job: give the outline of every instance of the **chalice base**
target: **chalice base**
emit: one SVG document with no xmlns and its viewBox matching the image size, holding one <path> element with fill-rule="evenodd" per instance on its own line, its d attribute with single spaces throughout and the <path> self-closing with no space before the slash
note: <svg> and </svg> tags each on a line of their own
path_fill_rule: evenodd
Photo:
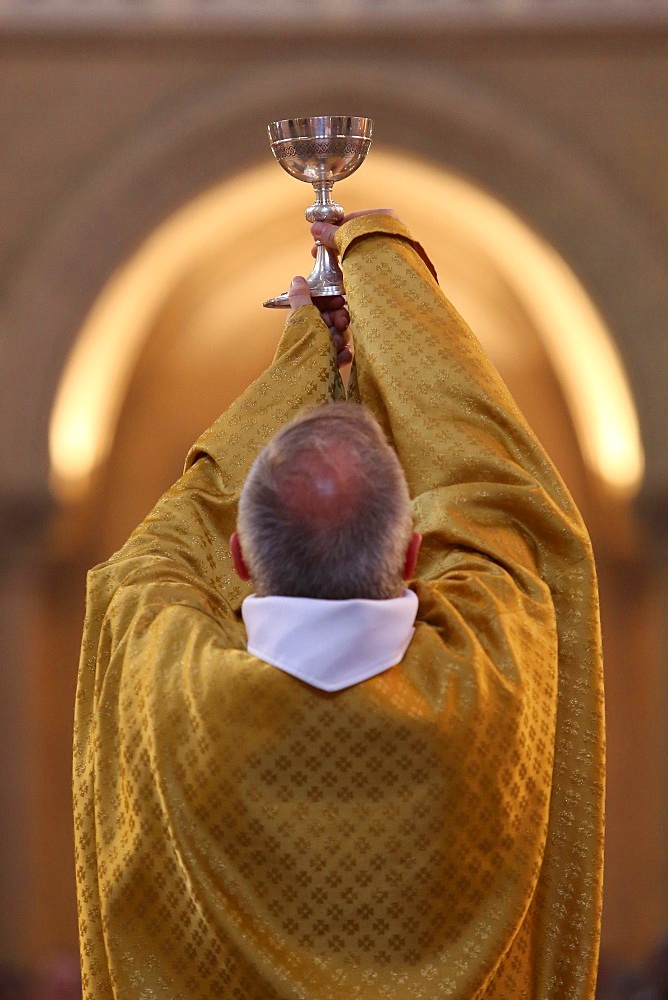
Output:
<svg viewBox="0 0 668 1000">
<path fill-rule="evenodd" d="M 306 279 L 309 286 L 312 298 L 338 296 L 345 295 L 343 280 L 343 275 L 335 257 L 327 248 L 321 245 L 317 245 L 317 252 L 315 265 L 310 275 Z M 267 300 L 262 305 L 267 308 L 289 308 L 288 292 L 286 292 Z"/>
<path fill-rule="evenodd" d="M 313 284 L 307 279 L 311 292 L 312 298 L 319 297 L 342 296 L 346 294 L 342 283 L 334 284 L 323 284 L 319 283 Z M 289 308 L 288 291 L 264 301 L 263 306 L 267 308 Z"/>
</svg>

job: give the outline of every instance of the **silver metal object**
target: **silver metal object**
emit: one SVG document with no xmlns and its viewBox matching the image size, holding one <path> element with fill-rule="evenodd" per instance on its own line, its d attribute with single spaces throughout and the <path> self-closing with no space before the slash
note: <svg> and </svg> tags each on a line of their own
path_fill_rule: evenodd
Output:
<svg viewBox="0 0 668 1000">
<path fill-rule="evenodd" d="M 331 194 L 334 183 L 351 175 L 363 162 L 370 148 L 372 136 L 372 120 L 364 117 L 320 116 L 277 121 L 267 126 L 273 154 L 282 167 L 293 177 L 312 184 L 316 195 L 316 202 L 305 211 L 306 220 L 311 223 L 320 221 L 337 224 L 344 218 L 344 209 L 332 200 Z M 312 296 L 331 296 L 344 294 L 343 276 L 335 256 L 317 240 L 317 252 L 315 264 L 307 280 Z M 264 302 L 264 307 L 279 308 L 290 306 L 286 292 Z"/>
</svg>

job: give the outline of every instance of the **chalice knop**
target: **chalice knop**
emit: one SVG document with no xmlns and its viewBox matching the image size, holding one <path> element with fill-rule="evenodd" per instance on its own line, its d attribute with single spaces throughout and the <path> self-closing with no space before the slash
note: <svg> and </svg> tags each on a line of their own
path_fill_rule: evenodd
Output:
<svg viewBox="0 0 668 1000">
<path fill-rule="evenodd" d="M 344 216 L 344 209 L 332 200 L 332 188 L 334 183 L 351 175 L 362 164 L 370 148 L 372 133 L 372 121 L 368 117 L 318 116 L 277 121 L 267 126 L 273 154 L 282 167 L 293 177 L 312 184 L 316 195 L 316 202 L 305 211 L 306 220 L 311 223 L 318 221 L 340 223 Z M 335 256 L 324 246 L 318 244 L 315 265 L 307 280 L 313 296 L 331 296 L 344 294 L 343 276 Z M 290 306 L 286 292 L 264 302 L 264 306 L 272 308 Z"/>
</svg>

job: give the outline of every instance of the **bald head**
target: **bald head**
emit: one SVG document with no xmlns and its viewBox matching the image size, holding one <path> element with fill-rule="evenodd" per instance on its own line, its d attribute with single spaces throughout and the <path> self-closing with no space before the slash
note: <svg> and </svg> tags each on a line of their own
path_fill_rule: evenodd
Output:
<svg viewBox="0 0 668 1000">
<path fill-rule="evenodd" d="M 276 498 L 286 509 L 314 528 L 328 531 L 336 521 L 341 523 L 354 521 L 369 493 L 369 485 L 366 478 L 364 466 L 355 450 L 344 440 L 337 437 L 332 440 L 317 441 L 293 452 L 289 463 L 281 463 L 280 468 L 275 468 Z"/>
<path fill-rule="evenodd" d="M 259 455 L 251 469 L 240 499 L 238 528 L 245 559 L 257 593 L 341 599 L 352 597 L 383 598 L 394 596 L 401 591 L 405 552 L 412 530 L 408 490 L 397 457 L 384 438 L 376 422 L 361 405 L 333 403 L 311 409 L 278 432 Z"/>
</svg>

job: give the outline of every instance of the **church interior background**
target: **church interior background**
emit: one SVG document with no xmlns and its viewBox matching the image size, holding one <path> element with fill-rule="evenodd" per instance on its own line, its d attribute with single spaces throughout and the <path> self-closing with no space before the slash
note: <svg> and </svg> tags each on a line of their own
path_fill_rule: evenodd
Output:
<svg viewBox="0 0 668 1000">
<path fill-rule="evenodd" d="M 0 537 L 0 995 L 76 996 L 77 938 L 70 795 L 71 728 L 86 569 L 110 555 L 178 474 L 188 445 L 270 360 L 284 316 L 260 305 L 311 265 L 305 210 L 311 189 L 282 173 L 270 154 L 265 125 L 278 118 L 312 114 L 355 114 L 374 118 L 374 144 L 363 167 L 334 191 L 347 210 L 392 204 L 432 254 L 443 288 L 473 327 L 564 476 L 586 518 L 597 555 L 606 664 L 608 748 L 607 840 L 600 994 L 602 998 L 668 997 L 668 802 L 666 669 L 668 665 L 668 337 L 668 3 L 664 0 L 367 0 L 255 2 L 170 0 L 0 0 L 0 195 L 3 215 L 0 249 Z M 41 993 L 19 993 L 21 981 Z"/>
</svg>

